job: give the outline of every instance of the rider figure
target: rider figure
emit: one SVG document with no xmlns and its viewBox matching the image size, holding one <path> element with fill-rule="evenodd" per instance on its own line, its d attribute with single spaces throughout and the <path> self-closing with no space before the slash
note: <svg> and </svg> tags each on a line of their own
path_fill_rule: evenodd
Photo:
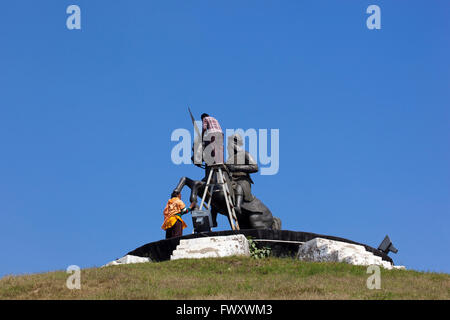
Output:
<svg viewBox="0 0 450 320">
<path fill-rule="evenodd" d="M 258 167 L 257 163 L 253 158 L 250 153 L 241 148 L 243 141 L 242 137 L 238 134 L 234 134 L 228 138 L 228 143 L 227 147 L 229 155 L 226 164 L 232 175 L 233 188 L 235 192 L 236 208 L 240 215 L 242 201 L 250 202 L 255 198 L 251 192 L 251 184 L 254 184 L 249 174 L 258 172 Z"/>
</svg>

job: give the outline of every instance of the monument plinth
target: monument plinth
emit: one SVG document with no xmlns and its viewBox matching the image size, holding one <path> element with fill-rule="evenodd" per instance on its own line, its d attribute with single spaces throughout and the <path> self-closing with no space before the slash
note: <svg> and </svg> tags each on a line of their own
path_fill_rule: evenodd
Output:
<svg viewBox="0 0 450 320">
<path fill-rule="evenodd" d="M 126 254 L 130 255 L 149 258 L 154 262 L 170 260 L 178 245 L 183 244 L 183 240 L 211 237 L 217 237 L 239 235 L 243 235 L 245 238 L 250 237 L 256 242 L 264 246 L 271 248 L 272 255 L 278 257 L 297 257 L 301 246 L 309 241 L 318 238 L 331 240 L 358 246 L 374 256 L 392 265 L 394 264 L 392 259 L 384 252 L 368 245 L 343 238 L 332 236 L 312 233 L 299 231 L 263 229 L 246 229 L 244 230 L 232 230 L 202 233 L 191 234 L 179 237 L 161 240 L 148 243 Z"/>
</svg>

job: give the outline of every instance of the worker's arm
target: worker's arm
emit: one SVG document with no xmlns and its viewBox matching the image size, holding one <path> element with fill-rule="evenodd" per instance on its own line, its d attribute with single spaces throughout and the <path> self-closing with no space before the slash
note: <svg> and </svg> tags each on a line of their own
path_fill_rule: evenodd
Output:
<svg viewBox="0 0 450 320">
<path fill-rule="evenodd" d="M 191 211 L 193 210 L 190 208 L 186 208 L 186 207 L 182 209 L 177 215 L 181 217 L 181 216 L 190 212 Z"/>
<path fill-rule="evenodd" d="M 188 213 L 192 211 L 195 206 L 196 202 L 192 202 L 189 208 L 186 208 L 186 207 L 181 210 L 177 215 L 181 217 L 183 215 Z"/>
</svg>

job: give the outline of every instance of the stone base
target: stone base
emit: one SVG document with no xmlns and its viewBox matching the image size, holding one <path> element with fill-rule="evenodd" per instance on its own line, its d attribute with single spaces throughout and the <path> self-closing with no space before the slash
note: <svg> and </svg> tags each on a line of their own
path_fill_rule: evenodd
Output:
<svg viewBox="0 0 450 320">
<path fill-rule="evenodd" d="M 393 260 L 385 253 L 368 245 L 343 238 L 327 235 L 313 233 L 300 231 L 282 230 L 254 229 L 249 229 L 245 230 L 230 230 L 190 234 L 180 237 L 170 238 L 148 243 L 137 248 L 127 253 L 129 255 L 150 258 L 152 262 L 157 262 L 170 260 L 172 254 L 182 240 L 189 240 L 207 237 L 217 237 L 238 235 L 240 234 L 246 237 L 250 237 L 255 240 L 259 244 L 270 247 L 272 255 L 276 257 L 291 257 L 295 258 L 298 254 L 299 246 L 315 238 L 321 238 L 363 246 L 365 250 L 379 257 L 384 261 L 389 262 L 393 265 Z"/>
<path fill-rule="evenodd" d="M 150 258 L 134 256 L 132 255 L 127 255 L 119 259 L 113 261 L 101 267 L 104 267 L 116 265 L 131 264 L 138 263 L 142 263 L 151 262 L 151 260 Z"/>
<path fill-rule="evenodd" d="M 242 256 L 250 256 L 249 245 L 248 241 L 244 235 L 240 234 L 235 234 L 237 235 L 212 237 L 208 237 L 189 239 L 184 239 L 180 240 L 180 243 L 173 252 L 169 260 L 186 259 L 210 258 L 215 257 Z"/>
<path fill-rule="evenodd" d="M 381 257 L 377 256 L 370 252 L 366 251 L 365 247 L 361 245 L 352 244 L 344 242 L 331 240 L 322 238 L 315 238 L 305 243 L 299 247 L 297 258 L 304 261 L 325 262 L 344 262 L 349 264 L 366 266 L 371 265 L 378 265 L 388 269 L 405 269 L 401 266 L 395 266 L 391 263 L 382 259 Z"/>
</svg>

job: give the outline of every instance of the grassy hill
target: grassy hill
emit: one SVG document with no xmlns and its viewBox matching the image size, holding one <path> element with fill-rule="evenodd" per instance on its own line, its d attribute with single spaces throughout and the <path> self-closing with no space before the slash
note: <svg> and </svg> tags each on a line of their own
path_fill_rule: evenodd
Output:
<svg viewBox="0 0 450 320">
<path fill-rule="evenodd" d="M 68 274 L 64 271 L 18 276 L 8 276 L 0 279 L 0 299 L 450 299 L 450 274 L 444 274 L 397 270 L 381 270 L 381 289 L 368 290 L 365 283 L 370 274 L 366 273 L 367 268 L 336 263 L 315 263 L 303 262 L 288 258 L 270 258 L 258 260 L 244 257 L 226 258 L 172 261 L 85 269 L 81 270 L 81 290 L 68 290 L 65 285 Z"/>
</svg>

